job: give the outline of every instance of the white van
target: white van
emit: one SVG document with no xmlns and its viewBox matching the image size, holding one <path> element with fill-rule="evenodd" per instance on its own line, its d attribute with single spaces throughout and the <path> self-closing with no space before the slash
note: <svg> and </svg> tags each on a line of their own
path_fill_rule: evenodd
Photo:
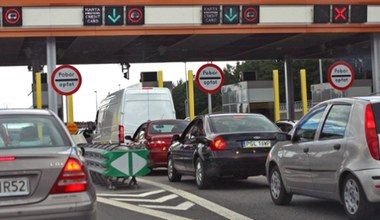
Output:
<svg viewBox="0 0 380 220">
<path fill-rule="evenodd" d="M 124 139 L 126 135 L 132 136 L 140 124 L 149 120 L 166 119 L 175 119 L 176 117 L 174 105 L 171 93 L 168 88 L 146 87 L 141 88 L 126 88 L 108 95 L 105 99 L 101 101 L 96 118 L 96 129 L 94 133 L 93 143 L 112 144 L 119 144 L 124 143 Z"/>
</svg>

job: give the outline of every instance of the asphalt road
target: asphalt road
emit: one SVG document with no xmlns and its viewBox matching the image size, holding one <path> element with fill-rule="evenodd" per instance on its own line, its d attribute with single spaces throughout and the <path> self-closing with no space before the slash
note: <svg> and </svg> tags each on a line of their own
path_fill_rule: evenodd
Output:
<svg viewBox="0 0 380 220">
<path fill-rule="evenodd" d="M 347 219 L 343 209 L 342 205 L 337 202 L 301 196 L 294 196 L 292 202 L 287 206 L 277 206 L 273 204 L 271 200 L 267 183 L 265 177 L 261 176 L 257 177 L 251 177 L 246 180 L 236 180 L 228 179 L 218 181 L 213 188 L 206 190 L 198 190 L 195 184 L 194 177 L 190 177 L 184 176 L 181 182 L 175 183 L 170 183 L 167 178 L 165 169 L 158 171 L 153 171 L 150 175 L 138 178 L 138 187 L 128 187 L 111 190 L 106 189 L 105 187 L 97 186 L 98 201 L 98 220 L 151 219 L 206 219 L 210 220 L 217 219 L 243 219 L 266 220 L 270 219 L 293 220 L 340 220 Z"/>
</svg>

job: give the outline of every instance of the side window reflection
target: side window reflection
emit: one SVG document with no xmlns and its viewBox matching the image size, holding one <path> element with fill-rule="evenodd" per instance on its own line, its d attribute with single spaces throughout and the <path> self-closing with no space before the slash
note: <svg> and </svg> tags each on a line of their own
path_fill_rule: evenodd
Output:
<svg viewBox="0 0 380 220">
<path fill-rule="evenodd" d="M 330 139 L 343 138 L 345 133 L 349 118 L 351 106 L 349 105 L 333 105 L 329 113 L 323 126 L 320 138 L 322 140 L 326 139 Z"/>
<path fill-rule="evenodd" d="M 296 133 L 296 137 L 301 141 L 310 141 L 314 139 L 316 132 L 317 129 L 323 115 L 326 106 L 322 106 L 316 109 L 315 109 L 311 112 L 309 114 L 306 118 L 299 123 L 300 125 L 297 130 Z"/>
</svg>

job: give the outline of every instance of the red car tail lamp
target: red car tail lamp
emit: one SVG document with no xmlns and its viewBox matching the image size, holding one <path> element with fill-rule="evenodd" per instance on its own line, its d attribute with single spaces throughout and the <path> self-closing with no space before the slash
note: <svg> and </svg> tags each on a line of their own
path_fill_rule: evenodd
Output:
<svg viewBox="0 0 380 220">
<path fill-rule="evenodd" d="M 368 147 L 372 157 L 376 160 L 380 160 L 379 143 L 377 130 L 376 123 L 373 112 L 371 103 L 366 106 L 365 115 L 365 131 Z"/>
<path fill-rule="evenodd" d="M 149 146 L 152 148 L 165 147 L 167 146 L 165 145 L 167 145 L 165 141 L 157 140 L 159 141 L 153 141 L 149 142 Z"/>
<path fill-rule="evenodd" d="M 123 125 L 119 125 L 119 135 L 118 133 L 119 140 L 119 144 L 124 143 L 124 138 L 125 140 L 124 133 L 124 126 Z"/>
<path fill-rule="evenodd" d="M 220 136 L 218 136 L 211 142 L 210 147 L 213 150 L 219 151 L 217 150 L 225 150 L 227 148 L 227 144 L 225 140 Z"/>
<path fill-rule="evenodd" d="M 76 159 L 74 158 L 69 158 L 64 167 L 60 175 L 50 192 L 52 194 L 66 193 L 83 192 L 83 191 L 87 190 L 88 184 L 88 178 L 84 167 L 82 163 Z"/>
<path fill-rule="evenodd" d="M 12 161 L 16 160 L 16 157 L 12 156 L 0 156 L 0 162 L 7 161 Z"/>
</svg>

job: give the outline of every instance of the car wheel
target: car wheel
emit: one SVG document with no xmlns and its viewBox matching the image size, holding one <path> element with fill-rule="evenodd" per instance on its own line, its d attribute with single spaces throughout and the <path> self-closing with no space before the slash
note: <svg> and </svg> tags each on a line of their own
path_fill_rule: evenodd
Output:
<svg viewBox="0 0 380 220">
<path fill-rule="evenodd" d="M 181 181 L 181 173 L 180 175 L 174 167 L 172 155 L 170 155 L 168 159 L 168 165 L 167 170 L 168 178 L 170 182 L 176 182 Z"/>
<path fill-rule="evenodd" d="M 292 194 L 287 192 L 282 181 L 281 175 L 278 167 L 276 166 L 271 170 L 269 179 L 270 191 L 271 197 L 273 202 L 278 205 L 285 205 L 289 204 L 292 198 Z"/>
<path fill-rule="evenodd" d="M 360 183 L 357 178 L 350 174 L 344 180 L 343 186 L 341 192 L 345 211 L 347 215 L 350 219 L 368 219 L 371 214 L 372 210 L 371 205 L 368 201 L 360 184 Z"/>
<path fill-rule="evenodd" d="M 196 170 L 195 172 L 196 184 L 199 190 L 200 189 L 206 189 L 210 187 L 211 183 L 210 177 L 207 176 L 204 169 L 204 165 L 201 159 L 199 158 L 197 158 L 196 163 Z"/>
</svg>

